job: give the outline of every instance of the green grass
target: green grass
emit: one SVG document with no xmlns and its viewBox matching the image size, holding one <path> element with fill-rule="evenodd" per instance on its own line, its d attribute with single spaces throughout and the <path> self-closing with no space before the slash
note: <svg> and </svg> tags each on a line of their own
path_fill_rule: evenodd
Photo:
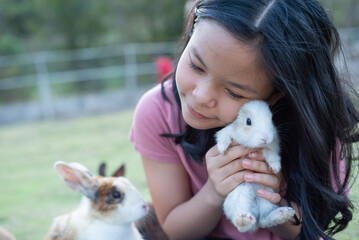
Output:
<svg viewBox="0 0 359 240">
<path fill-rule="evenodd" d="M 53 162 L 60 160 L 70 162 L 81 162 L 93 172 L 97 173 L 98 166 L 103 161 L 107 162 L 107 171 L 109 175 L 124 162 L 126 166 L 126 175 L 143 194 L 146 199 L 150 199 L 139 155 L 134 149 L 132 143 L 127 139 L 132 119 L 133 111 L 126 111 L 118 114 L 85 117 L 67 120 L 36 123 L 0 127 L 0 224 L 14 234 L 18 240 L 36 240 L 43 239 L 47 232 L 54 217 L 71 211 L 78 205 L 81 195 L 70 190 L 60 179 L 53 168 Z M 354 219 L 345 231 L 337 235 L 335 239 L 346 240 L 359 240 L 359 220 L 357 212 Z M 359 207 L 359 185 L 357 182 L 351 191 L 351 197 L 354 202 L 355 206 Z"/>
<path fill-rule="evenodd" d="M 78 205 L 81 195 L 69 189 L 56 173 L 53 167 L 53 163 L 60 160 L 70 162 L 81 162 L 92 172 L 97 173 L 99 164 L 104 160 L 107 164 L 107 174 L 110 174 L 123 163 L 126 165 L 126 175 L 143 194 L 148 201 L 149 196 L 139 155 L 135 151 L 132 144 L 128 139 L 128 135 L 132 118 L 133 111 L 127 111 L 119 114 L 86 117 L 70 120 L 36 123 L 4 127 L 0 128 L 0 224 L 14 234 L 18 240 L 36 240 L 43 239 L 54 217 L 70 211 Z"/>
</svg>

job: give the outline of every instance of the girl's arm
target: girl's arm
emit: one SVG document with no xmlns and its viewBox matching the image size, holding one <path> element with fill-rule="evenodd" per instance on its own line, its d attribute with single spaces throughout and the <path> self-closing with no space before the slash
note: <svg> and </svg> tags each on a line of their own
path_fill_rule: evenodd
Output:
<svg viewBox="0 0 359 240">
<path fill-rule="evenodd" d="M 229 147 L 225 155 L 219 154 L 216 146 L 210 149 L 206 155 L 206 163 L 209 176 L 208 180 L 202 188 L 196 195 L 192 196 L 187 173 L 181 164 L 173 164 L 163 163 L 146 158 L 142 158 L 148 185 L 150 190 L 154 206 L 160 222 L 164 230 L 171 239 L 196 239 L 204 237 L 214 229 L 223 214 L 222 207 L 224 200 L 228 193 L 245 180 L 249 182 L 257 182 L 267 186 L 275 190 L 275 193 L 265 191 L 260 196 L 265 198 L 275 204 L 284 203 L 279 194 L 281 176 L 273 174 L 270 170 L 268 165 L 260 154 L 250 155 L 250 159 L 242 157 L 248 155 L 249 151 L 239 145 Z M 279 226 L 273 227 L 271 230 L 277 235 L 287 239 L 294 239 L 299 234 L 301 226 L 296 226 L 288 222 Z M 250 174 L 252 177 L 251 181 L 249 178 Z"/>
<path fill-rule="evenodd" d="M 209 180 L 196 195 L 192 197 L 187 173 L 181 164 L 173 164 L 163 163 L 146 158 L 142 158 L 148 185 L 151 193 L 153 203 L 159 220 L 166 234 L 172 239 L 184 239 L 186 240 L 202 238 L 212 231 L 218 222 L 222 215 L 222 199 L 219 199 L 213 191 Z"/>
</svg>

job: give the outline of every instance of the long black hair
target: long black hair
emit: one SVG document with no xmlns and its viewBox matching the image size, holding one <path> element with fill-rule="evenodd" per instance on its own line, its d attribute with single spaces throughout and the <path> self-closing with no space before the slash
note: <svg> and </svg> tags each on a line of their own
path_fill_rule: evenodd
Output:
<svg viewBox="0 0 359 240">
<path fill-rule="evenodd" d="M 256 44 L 259 56 L 276 91 L 283 93 L 284 97 L 272 106 L 273 119 L 278 129 L 281 141 L 282 172 L 288 188 L 285 197 L 289 203 L 295 201 L 301 208 L 302 229 L 298 239 L 334 239 L 330 236 L 344 229 L 352 218 L 353 205 L 346 195 L 355 160 L 354 142 L 358 141 L 358 130 L 359 114 L 356 108 L 357 94 L 346 79 L 342 77 L 335 65 L 335 58 L 340 51 L 340 39 L 337 31 L 325 11 L 317 0 L 204 0 L 197 2 L 189 18 L 182 38 L 183 48 L 187 45 L 196 23 L 203 20 L 214 21 L 218 23 L 245 44 Z M 187 126 L 186 132 L 177 135 L 175 141 L 181 145 L 189 157 L 198 162 L 202 161 L 207 150 L 215 144 L 213 136 L 217 129 L 199 130 Z M 340 161 L 346 161 L 345 179 L 340 179 L 339 165 Z M 173 92 L 179 105 L 179 98 L 173 73 Z M 334 182 L 330 181 L 334 175 Z"/>
</svg>

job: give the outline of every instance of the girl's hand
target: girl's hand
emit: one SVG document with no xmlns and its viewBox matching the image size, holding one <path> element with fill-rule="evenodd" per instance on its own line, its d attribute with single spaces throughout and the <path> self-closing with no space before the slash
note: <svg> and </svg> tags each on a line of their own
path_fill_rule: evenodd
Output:
<svg viewBox="0 0 359 240">
<path fill-rule="evenodd" d="M 249 154 L 251 151 L 248 149 L 239 145 L 231 145 L 225 153 L 226 154 L 220 154 L 218 151 L 217 146 L 212 147 L 206 154 L 205 158 L 209 177 L 207 182 L 210 186 L 218 205 L 222 205 L 226 196 L 237 186 L 241 183 L 245 181 L 244 177 L 246 173 L 250 174 L 250 171 L 244 169 L 242 163 L 244 159 L 243 157 Z"/>
<path fill-rule="evenodd" d="M 212 147 L 205 156 L 210 183 L 213 189 L 214 194 L 217 196 L 217 202 L 221 205 L 228 194 L 230 192 L 237 186 L 243 182 L 255 182 L 269 187 L 275 191 L 273 192 L 262 189 L 258 189 L 257 194 L 262 197 L 275 204 L 279 204 L 281 197 L 279 193 L 282 177 L 281 173 L 274 174 L 263 157 L 260 149 L 249 149 L 239 145 L 232 144 L 224 154 L 220 154 L 218 151 L 217 146 Z"/>
<path fill-rule="evenodd" d="M 264 189 L 258 189 L 257 195 L 266 199 L 274 204 L 279 204 L 281 197 L 279 193 L 280 189 L 280 185 L 282 178 L 281 171 L 275 175 L 263 157 L 261 151 L 257 151 L 249 154 L 248 156 L 243 159 L 242 164 L 243 169 L 246 169 L 252 171 L 245 174 L 244 178 L 246 182 L 255 182 L 269 187 L 274 190 L 274 192 L 268 191 Z"/>
</svg>

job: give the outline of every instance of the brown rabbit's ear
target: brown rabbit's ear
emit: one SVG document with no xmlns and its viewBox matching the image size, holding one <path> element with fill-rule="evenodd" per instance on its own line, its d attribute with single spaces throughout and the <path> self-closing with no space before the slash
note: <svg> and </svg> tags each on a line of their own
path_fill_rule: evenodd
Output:
<svg viewBox="0 0 359 240">
<path fill-rule="evenodd" d="M 112 176 L 115 177 L 117 177 L 124 176 L 125 172 L 125 165 L 123 164 L 119 167 L 121 168 L 118 168 Z"/>
<path fill-rule="evenodd" d="M 94 182 L 89 174 L 85 171 L 81 169 L 76 168 L 64 162 L 56 162 L 54 166 L 57 172 L 64 182 L 72 189 L 78 192 L 80 192 L 87 197 L 93 200 L 96 200 L 97 186 L 96 182 Z"/>
<path fill-rule="evenodd" d="M 106 163 L 101 163 L 99 169 L 99 175 L 104 177 L 105 176 L 106 168 Z"/>
</svg>

